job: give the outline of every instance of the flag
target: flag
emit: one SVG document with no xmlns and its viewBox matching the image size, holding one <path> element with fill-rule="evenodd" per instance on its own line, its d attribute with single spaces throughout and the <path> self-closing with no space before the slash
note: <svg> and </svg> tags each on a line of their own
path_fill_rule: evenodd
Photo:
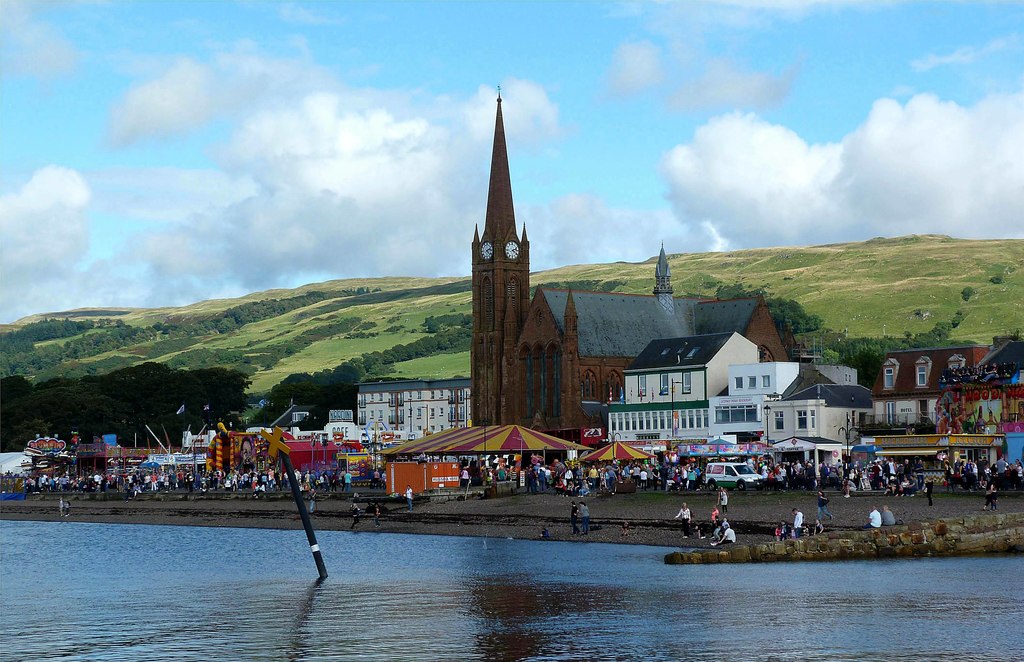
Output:
<svg viewBox="0 0 1024 662">
<path fill-rule="evenodd" d="M 625 396 L 624 391 L 622 387 L 620 387 L 620 392 L 619 397 L 620 403 L 624 404 L 625 402 Z"/>
<path fill-rule="evenodd" d="M 264 408 L 265 407 L 267 403 L 266 399 L 262 399 L 258 402 L 257 406 L 260 408 Z"/>
<path fill-rule="evenodd" d="M 183 403 L 178 409 L 176 412 L 176 415 L 180 415 L 184 413 L 185 411 L 185 404 Z"/>
<path fill-rule="evenodd" d="M 203 406 L 203 411 L 205 412 L 209 412 L 210 410 L 210 404 L 208 403 Z"/>
</svg>

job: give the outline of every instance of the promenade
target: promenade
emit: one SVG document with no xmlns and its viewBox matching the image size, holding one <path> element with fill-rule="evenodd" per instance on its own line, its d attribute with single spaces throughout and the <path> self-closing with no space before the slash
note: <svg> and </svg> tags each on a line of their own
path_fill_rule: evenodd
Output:
<svg viewBox="0 0 1024 662">
<path fill-rule="evenodd" d="M 482 499 L 471 493 L 469 499 L 461 500 L 456 492 L 430 498 L 418 496 L 412 513 L 407 512 L 405 501 L 358 489 L 359 499 L 354 502 L 364 510 L 371 500 L 380 500 L 385 512 L 378 529 L 364 511 L 357 531 L 539 539 L 542 529 L 548 529 L 551 539 L 683 547 L 707 547 L 709 539 L 683 538 L 678 520 L 673 519 L 685 500 L 697 521 L 707 523 L 718 496 L 710 492 L 675 494 L 648 492 L 585 498 L 591 514 L 591 533 L 587 536 L 572 536 L 569 520 L 571 498 L 548 494 Z M 71 513 L 64 521 L 140 524 L 297 529 L 301 527 L 291 495 L 280 491 L 258 501 L 240 493 L 210 493 L 202 496 L 171 492 L 142 495 L 126 503 L 119 494 L 70 494 Z M 829 492 L 829 507 L 835 519 L 825 522 L 826 531 L 860 529 L 871 509 L 887 505 L 903 523 L 980 514 L 984 503 L 984 493 L 935 494 L 932 508 L 925 497 L 888 497 L 878 493 L 859 493 L 847 499 L 837 492 Z M 813 526 L 817 512 L 815 492 L 798 491 L 781 493 L 735 492 L 730 495 L 727 517 L 742 543 L 769 541 L 780 520 L 792 521 L 792 508 L 802 510 L 806 524 Z M 58 493 L 31 495 L 24 501 L 3 501 L 0 518 L 11 520 L 59 521 Z M 313 526 L 320 530 L 350 530 L 352 523 L 350 494 L 329 493 L 318 498 Z M 1024 493 L 1001 493 L 998 512 L 1024 512 Z M 630 522 L 629 535 L 622 536 L 622 521 Z"/>
</svg>

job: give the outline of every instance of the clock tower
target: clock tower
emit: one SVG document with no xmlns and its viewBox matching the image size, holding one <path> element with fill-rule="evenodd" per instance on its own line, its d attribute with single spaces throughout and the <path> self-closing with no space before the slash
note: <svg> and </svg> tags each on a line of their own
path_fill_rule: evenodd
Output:
<svg viewBox="0 0 1024 662">
<path fill-rule="evenodd" d="M 515 384 L 517 369 L 515 350 L 529 304 L 529 243 L 524 225 L 521 237 L 517 235 L 501 106 L 502 100 L 498 95 L 487 205 L 483 233 L 476 227 L 472 244 L 473 342 L 471 350 L 472 411 L 475 425 L 498 425 L 516 422 L 517 400 Z"/>
</svg>

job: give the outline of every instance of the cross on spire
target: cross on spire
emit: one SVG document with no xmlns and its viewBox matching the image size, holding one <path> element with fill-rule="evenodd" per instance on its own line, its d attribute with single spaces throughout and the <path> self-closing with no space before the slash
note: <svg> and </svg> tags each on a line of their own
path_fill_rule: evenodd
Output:
<svg viewBox="0 0 1024 662">
<path fill-rule="evenodd" d="M 497 85 L 497 101 L 500 102 L 501 100 L 501 84 Z"/>
</svg>

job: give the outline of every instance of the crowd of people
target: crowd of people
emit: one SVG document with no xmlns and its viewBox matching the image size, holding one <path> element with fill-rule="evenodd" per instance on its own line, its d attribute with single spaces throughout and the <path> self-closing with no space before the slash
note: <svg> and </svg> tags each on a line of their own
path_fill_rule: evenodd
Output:
<svg viewBox="0 0 1024 662">
<path fill-rule="evenodd" d="M 940 386 L 946 386 L 960 384 L 987 383 L 996 380 L 1012 379 L 1019 371 L 1019 366 L 1015 363 L 1006 362 L 1002 363 L 992 363 L 983 365 L 943 368 L 940 377 Z"/>
</svg>

